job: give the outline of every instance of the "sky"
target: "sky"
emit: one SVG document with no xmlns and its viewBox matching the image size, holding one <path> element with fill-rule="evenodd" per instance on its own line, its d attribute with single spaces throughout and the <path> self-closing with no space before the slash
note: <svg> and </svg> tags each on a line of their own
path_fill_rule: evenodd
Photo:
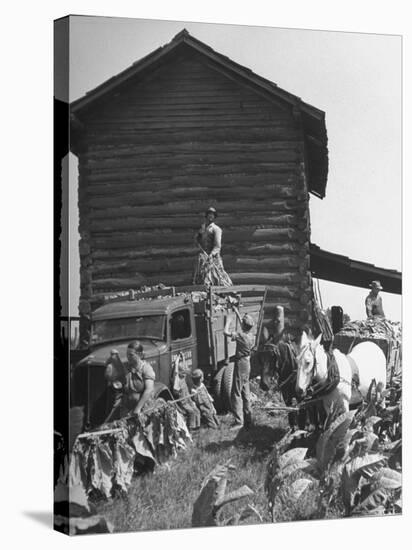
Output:
<svg viewBox="0 0 412 550">
<path fill-rule="evenodd" d="M 160 46 L 166 44 L 183 28 L 216 50 L 325 112 L 329 152 L 329 172 L 325 200 L 311 196 L 310 203 L 312 242 L 327 250 L 390 269 L 402 270 L 401 241 L 401 42 L 400 36 L 287 29 L 113 18 L 73 17 L 71 21 L 70 64 L 70 102 L 76 99 Z M 76 316 L 79 291 L 79 264 L 77 248 L 77 185 L 76 158 L 70 155 L 69 164 L 71 217 L 70 234 L 71 249 L 70 266 L 71 296 L 70 313 Z M 340 304 L 353 320 L 364 318 L 364 300 L 367 290 L 320 280 L 323 307 Z M 401 297 L 382 292 L 384 307 L 387 317 L 397 321 L 401 319 Z"/>
</svg>

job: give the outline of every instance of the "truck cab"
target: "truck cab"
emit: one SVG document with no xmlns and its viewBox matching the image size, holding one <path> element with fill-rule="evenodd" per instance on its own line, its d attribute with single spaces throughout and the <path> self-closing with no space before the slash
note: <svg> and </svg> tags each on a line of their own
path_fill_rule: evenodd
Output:
<svg viewBox="0 0 412 550">
<path fill-rule="evenodd" d="M 91 318 L 90 351 L 73 369 L 71 381 L 71 406 L 84 406 L 86 425 L 96 425 L 103 422 L 111 408 L 113 400 L 105 377 L 106 363 L 112 349 L 118 350 L 122 364 L 126 363 L 127 345 L 134 340 L 139 340 L 143 346 L 145 359 L 153 367 L 155 374 L 155 396 L 170 399 L 172 367 L 177 357 L 181 358 L 188 370 L 202 369 L 208 382 L 220 371 L 216 391 L 218 400 L 225 386 L 226 405 L 230 406 L 230 396 L 233 373 L 233 358 L 236 344 L 224 337 L 223 330 L 228 313 L 227 304 L 228 297 L 237 296 L 240 304 L 240 290 L 244 295 L 243 312 L 251 314 L 255 320 L 255 336 L 260 328 L 266 288 L 212 287 L 208 289 L 193 287 L 180 288 L 178 294 L 173 286 L 156 292 L 126 292 L 107 297 L 106 303 L 94 310 Z M 224 367 L 228 367 L 232 360 L 231 370 L 223 376 Z"/>
<path fill-rule="evenodd" d="M 95 310 L 92 316 L 90 344 L 90 353 L 75 366 L 72 381 L 71 393 L 73 406 L 85 406 L 86 421 L 94 423 L 91 417 L 96 415 L 101 419 L 102 414 L 92 410 L 97 408 L 107 410 L 110 403 L 100 403 L 105 392 L 107 384 L 104 376 L 106 363 L 112 349 L 117 350 L 123 363 L 125 363 L 127 346 L 132 340 L 138 340 L 143 344 L 145 359 L 153 368 L 156 376 L 155 389 L 155 396 L 170 397 L 168 390 L 170 384 L 171 366 L 177 355 L 182 354 L 188 368 L 197 368 L 197 340 L 193 304 L 189 296 L 166 297 L 156 299 L 116 301 L 104 305 Z"/>
</svg>

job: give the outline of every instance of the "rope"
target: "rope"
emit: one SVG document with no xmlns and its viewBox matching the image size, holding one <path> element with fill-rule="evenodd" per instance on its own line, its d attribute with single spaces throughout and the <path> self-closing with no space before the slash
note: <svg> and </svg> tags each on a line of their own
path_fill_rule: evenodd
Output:
<svg viewBox="0 0 412 550">
<path fill-rule="evenodd" d="M 323 311 L 323 305 L 321 293 L 320 288 L 320 283 L 318 277 L 316 280 L 318 294 L 319 302 L 321 308 Z"/>
</svg>

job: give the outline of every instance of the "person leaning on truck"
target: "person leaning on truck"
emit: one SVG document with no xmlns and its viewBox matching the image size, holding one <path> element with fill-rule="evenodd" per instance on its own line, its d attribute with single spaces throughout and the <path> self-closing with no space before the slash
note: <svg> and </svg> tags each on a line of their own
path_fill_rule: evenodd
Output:
<svg viewBox="0 0 412 550">
<path fill-rule="evenodd" d="M 233 332 L 229 329 L 233 318 L 229 315 L 226 322 L 224 330 L 225 336 L 236 342 L 235 362 L 232 399 L 232 410 L 234 417 L 234 427 L 249 427 L 252 420 L 250 402 L 250 389 L 249 380 L 251 367 L 250 362 L 251 351 L 254 345 L 254 337 L 251 332 L 254 322 L 250 315 L 246 314 L 241 318 L 236 308 L 235 312 L 241 324 L 241 330 Z"/>
<path fill-rule="evenodd" d="M 365 303 L 367 318 L 381 317 L 384 318 L 385 316 L 383 309 L 381 296 L 379 296 L 379 291 L 384 289 L 381 285 L 380 281 L 376 280 L 371 282 L 369 286 L 371 289 L 371 291 L 365 299 Z"/>
<path fill-rule="evenodd" d="M 137 340 L 128 343 L 127 352 L 127 361 L 124 365 L 121 361 L 117 350 L 112 350 L 110 358 L 106 362 L 106 379 L 111 382 L 115 391 L 115 397 L 112 409 L 105 422 L 107 422 L 113 419 L 117 410 L 121 414 L 115 417 L 123 416 L 128 413 L 139 414 L 151 398 L 153 394 L 154 388 L 155 373 L 151 365 L 144 360 L 144 350 L 142 344 Z M 111 375 L 114 366 L 118 373 L 122 366 L 123 368 L 124 376 L 119 379 Z"/>
</svg>

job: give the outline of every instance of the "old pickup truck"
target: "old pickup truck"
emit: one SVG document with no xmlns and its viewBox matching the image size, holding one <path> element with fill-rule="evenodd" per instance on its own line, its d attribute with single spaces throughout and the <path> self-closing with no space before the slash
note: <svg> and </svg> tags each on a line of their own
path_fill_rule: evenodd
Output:
<svg viewBox="0 0 412 550">
<path fill-rule="evenodd" d="M 152 366 L 155 372 L 155 397 L 170 399 L 171 376 L 173 363 L 179 355 L 189 369 L 202 368 L 206 381 L 214 395 L 219 410 L 230 410 L 230 399 L 233 377 L 234 343 L 225 338 L 223 330 L 231 304 L 237 303 L 240 314 L 249 313 L 255 320 L 254 333 L 257 343 L 261 330 L 266 292 L 265 286 L 206 287 L 199 286 L 179 288 L 171 287 L 142 292 L 130 291 L 107 296 L 104 303 L 91 314 L 90 352 L 73 369 L 71 383 L 71 406 L 84 406 L 86 425 L 93 426 L 101 424 L 112 406 L 107 397 L 105 374 L 105 362 L 113 348 L 118 350 L 121 360 L 125 362 L 127 345 L 136 338 L 142 342 L 146 359 Z"/>
</svg>

